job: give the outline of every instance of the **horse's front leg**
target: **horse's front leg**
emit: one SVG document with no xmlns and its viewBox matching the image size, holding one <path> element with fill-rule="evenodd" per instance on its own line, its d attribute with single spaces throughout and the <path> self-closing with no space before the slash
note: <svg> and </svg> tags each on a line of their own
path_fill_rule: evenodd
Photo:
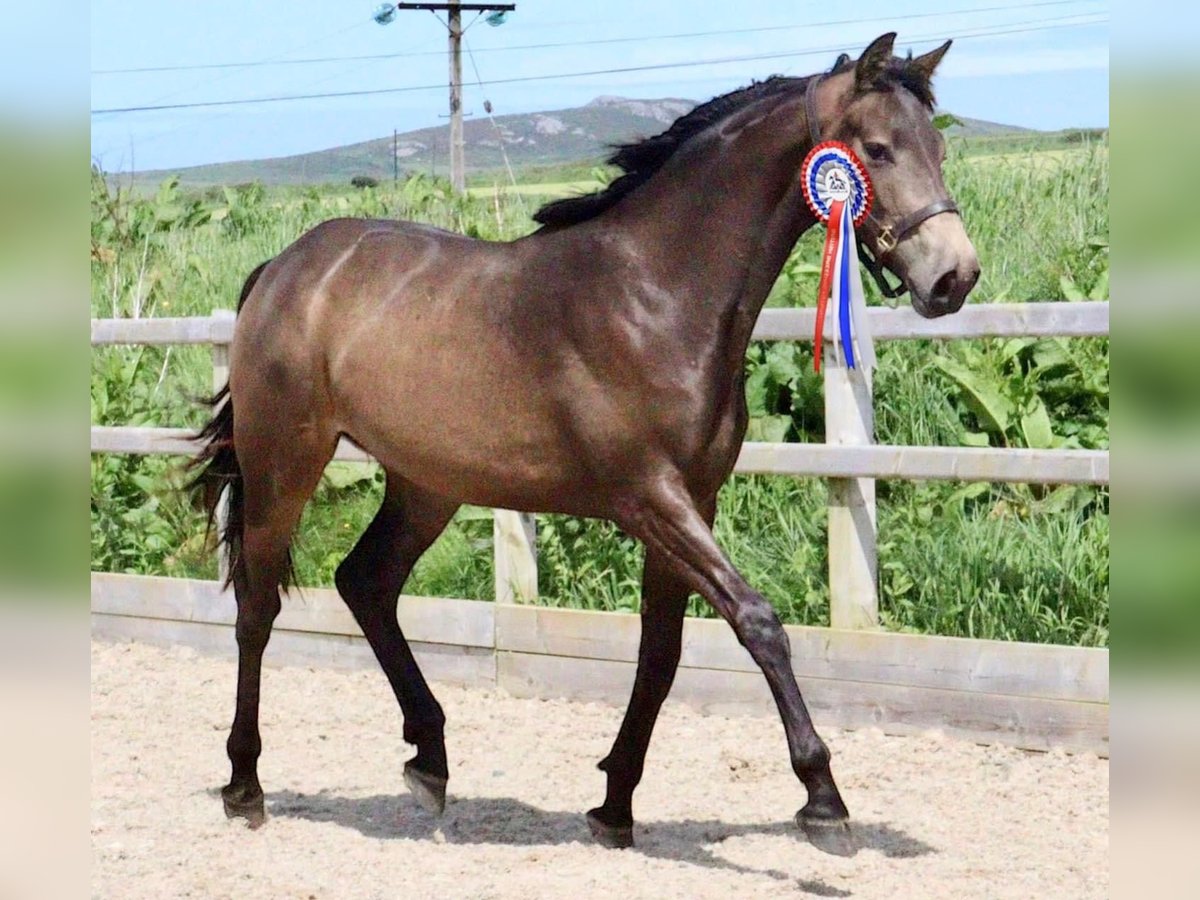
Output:
<svg viewBox="0 0 1200 900">
<path fill-rule="evenodd" d="M 737 637 L 764 673 L 783 721 L 793 769 L 808 791 L 808 802 L 797 814 L 795 819 L 816 847 L 841 856 L 855 853 L 848 825 L 848 813 L 830 771 L 830 752 L 815 730 L 791 667 L 789 642 L 780 622 L 769 602 L 746 582 L 716 544 L 709 525 L 679 481 L 661 482 L 623 525 L 647 545 L 647 553 L 658 552 L 685 585 L 703 596 L 733 628 Z"/>
<path fill-rule="evenodd" d="M 642 776 L 646 752 L 659 711 L 672 685 L 680 657 L 682 626 L 689 593 L 688 587 L 661 553 L 648 548 L 643 571 L 641 620 L 642 629 L 637 670 L 632 694 L 622 725 L 609 754 L 598 766 L 607 773 L 607 790 L 604 804 L 587 813 L 588 824 L 597 841 L 608 847 L 630 847 L 633 842 L 632 796 Z M 710 523 L 716 506 L 714 500 L 707 504 L 706 519 Z"/>
</svg>

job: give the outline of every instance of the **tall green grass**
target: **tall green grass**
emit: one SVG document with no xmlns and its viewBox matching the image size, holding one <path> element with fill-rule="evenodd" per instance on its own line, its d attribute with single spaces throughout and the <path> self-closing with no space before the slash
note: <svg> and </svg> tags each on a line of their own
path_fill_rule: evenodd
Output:
<svg viewBox="0 0 1200 900">
<path fill-rule="evenodd" d="M 1108 494 L 1087 488 L 1063 492 L 1017 486 L 879 482 L 881 616 L 889 629 L 1105 646 L 1108 626 Z M 169 186 L 150 198 L 116 192 L 98 175 L 93 184 L 92 316 L 202 315 L 233 306 L 246 273 L 318 222 L 341 214 L 411 218 L 491 239 L 511 238 L 530 229 L 527 200 L 494 201 L 452 197 L 444 183 L 418 178 L 398 187 L 264 190 L 256 185 L 189 195 Z M 945 173 L 980 255 L 984 275 L 973 302 L 1065 299 L 1083 294 L 1107 295 L 1108 149 L 1098 146 L 1033 164 L 1025 157 L 980 161 L 953 153 Z M 1071 446 L 1107 447 L 1107 340 L 1070 341 L 1014 347 L 1011 342 L 898 342 L 880 345 L 876 387 L 876 431 L 879 442 L 952 446 L 963 442 L 1020 445 L 1027 437 L 1016 422 L 990 430 L 937 361 L 956 359 L 1018 404 L 1045 406 L 1055 440 Z M 788 622 L 828 624 L 825 484 L 814 479 L 736 475 L 720 496 L 715 534 L 732 559 Z M 92 562 L 96 569 L 213 577 L 216 564 L 204 542 L 202 520 L 171 488 L 180 481 L 179 459 L 95 456 L 92 461 Z M 99 424 L 198 425 L 205 414 L 191 399 L 210 390 L 210 365 L 205 348 L 105 348 L 92 352 L 92 422 Z M 607 523 L 544 515 L 539 518 L 539 603 L 580 608 L 630 610 L 637 609 L 642 549 Z M 807 344 L 752 345 L 747 364 L 754 430 L 773 439 L 823 441 L 822 393 Z M 301 584 L 325 585 L 378 507 L 383 477 L 368 467 L 334 468 L 311 502 L 297 533 L 296 562 Z M 487 599 L 491 596 L 491 523 L 468 507 L 416 567 L 408 592 Z M 768 301 L 772 306 L 812 303 L 820 236 L 813 231 L 801 240 Z M 693 597 L 693 614 L 709 612 Z"/>
</svg>

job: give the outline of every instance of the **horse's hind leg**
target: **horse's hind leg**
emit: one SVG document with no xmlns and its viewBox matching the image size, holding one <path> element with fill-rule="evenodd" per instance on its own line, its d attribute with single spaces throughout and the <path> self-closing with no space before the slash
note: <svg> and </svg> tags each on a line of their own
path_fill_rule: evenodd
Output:
<svg viewBox="0 0 1200 900">
<path fill-rule="evenodd" d="M 587 821 L 596 840 L 609 848 L 632 846 L 632 796 L 642 776 L 646 754 L 659 711 L 671 688 L 680 659 L 683 621 L 690 592 L 686 583 L 676 575 L 663 553 L 647 548 L 643 573 L 641 616 L 641 636 L 636 676 L 631 698 L 619 732 L 610 752 L 599 766 L 607 775 L 607 791 L 603 805 L 588 812 Z M 715 499 L 704 506 L 703 513 L 711 525 L 715 511 Z"/>
<path fill-rule="evenodd" d="M 397 621 L 397 598 L 416 561 L 440 534 L 460 504 L 423 491 L 393 473 L 388 473 L 387 488 L 381 508 L 348 557 L 339 566 L 335 579 L 339 591 L 361 627 L 391 685 L 404 715 L 403 735 L 406 742 L 416 745 L 417 755 L 406 763 L 403 775 L 415 798 L 429 811 L 440 814 L 444 807 L 448 771 L 444 741 L 445 714 L 429 689 Z"/>
<path fill-rule="evenodd" d="M 290 562 L 289 547 L 294 528 L 334 449 L 335 441 L 332 435 L 327 447 L 301 437 L 283 443 L 274 432 L 259 435 L 252 432 L 238 434 L 238 458 L 242 473 L 241 520 L 241 545 L 233 566 L 233 580 L 237 602 L 236 636 L 239 652 L 236 714 L 226 746 L 232 769 L 230 783 L 221 791 L 227 816 L 246 818 L 251 827 L 258 827 L 265 819 L 263 792 L 257 776 L 257 762 L 262 749 L 258 723 L 262 657 L 281 604 L 279 588 L 288 581 Z M 231 510 L 231 523 L 238 512 Z"/>
</svg>

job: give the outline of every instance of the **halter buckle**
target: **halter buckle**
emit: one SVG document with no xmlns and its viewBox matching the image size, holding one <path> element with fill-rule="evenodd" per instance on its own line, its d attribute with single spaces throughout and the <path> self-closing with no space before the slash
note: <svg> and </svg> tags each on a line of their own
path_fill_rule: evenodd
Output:
<svg viewBox="0 0 1200 900">
<path fill-rule="evenodd" d="M 898 245 L 898 240 L 893 233 L 891 225 L 886 225 L 881 230 L 877 238 L 876 243 L 880 254 L 885 254 L 890 252 Z"/>
</svg>

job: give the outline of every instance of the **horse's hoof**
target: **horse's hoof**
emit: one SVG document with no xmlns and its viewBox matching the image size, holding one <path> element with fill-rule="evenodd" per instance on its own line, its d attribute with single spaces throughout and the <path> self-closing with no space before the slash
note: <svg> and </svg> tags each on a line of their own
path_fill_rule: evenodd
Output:
<svg viewBox="0 0 1200 900">
<path fill-rule="evenodd" d="M 615 826 L 607 824 L 599 818 L 600 808 L 589 811 L 586 815 L 586 821 L 595 840 L 602 846 L 613 849 L 625 849 L 633 846 L 633 826 Z"/>
<path fill-rule="evenodd" d="M 403 775 L 406 784 L 414 798 L 422 808 L 436 816 L 441 816 L 444 812 L 446 797 L 447 778 L 431 774 L 418 769 L 409 762 L 405 764 Z"/>
<path fill-rule="evenodd" d="M 842 818 L 833 819 L 808 817 L 800 810 L 795 818 L 797 824 L 813 846 L 822 851 L 836 856 L 849 857 L 854 856 L 858 850 L 850 828 L 848 819 Z"/>
<path fill-rule="evenodd" d="M 250 829 L 258 829 L 266 822 L 264 796 L 260 793 L 247 797 L 240 791 L 231 791 L 227 788 L 222 790 L 222 796 L 225 814 L 229 819 L 240 818 L 245 819 Z"/>
</svg>

